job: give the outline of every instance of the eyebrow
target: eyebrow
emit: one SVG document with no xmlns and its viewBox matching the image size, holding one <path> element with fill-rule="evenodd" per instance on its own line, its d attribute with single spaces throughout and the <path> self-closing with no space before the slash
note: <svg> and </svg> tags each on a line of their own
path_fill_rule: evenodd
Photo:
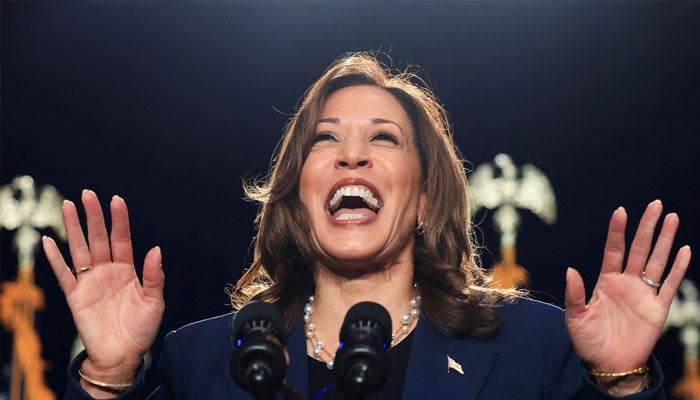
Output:
<svg viewBox="0 0 700 400">
<path fill-rule="evenodd" d="M 401 126 L 397 123 L 391 120 L 390 120 L 383 118 L 372 118 L 369 120 L 372 124 L 376 125 L 383 124 L 391 124 L 395 125 L 403 134 L 403 130 Z M 321 118 L 323 119 L 319 119 L 318 123 L 331 123 L 336 124 L 340 123 L 340 119 L 338 118 Z"/>
<path fill-rule="evenodd" d="M 332 123 L 337 124 L 341 121 L 337 118 L 323 118 L 319 120 L 318 123 Z"/>
</svg>

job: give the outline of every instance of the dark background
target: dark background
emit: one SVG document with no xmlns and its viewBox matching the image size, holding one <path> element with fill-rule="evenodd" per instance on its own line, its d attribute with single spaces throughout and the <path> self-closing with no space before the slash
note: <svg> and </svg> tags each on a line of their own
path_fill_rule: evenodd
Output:
<svg viewBox="0 0 700 400">
<path fill-rule="evenodd" d="M 52 184 L 67 198 L 78 201 L 82 188 L 93 188 L 104 200 L 119 192 L 130 206 L 135 254 L 139 260 L 153 244 L 163 247 L 167 309 L 161 329 L 163 333 L 195 320 L 228 312 L 224 285 L 234 282 L 251 259 L 249 245 L 255 232 L 253 222 L 257 206 L 242 200 L 241 179 L 263 176 L 282 129 L 303 91 L 343 52 L 380 49 L 389 53 L 400 68 L 417 63 L 452 116 L 457 141 L 470 167 L 489 161 L 499 152 L 511 153 L 517 165 L 532 163 L 548 174 L 557 196 L 560 219 L 550 227 L 525 210 L 518 240 L 518 261 L 531 271 L 533 296 L 562 306 L 565 267 L 579 267 L 590 289 L 597 278 L 608 217 L 618 205 L 625 205 L 634 224 L 649 201 L 661 197 L 667 209 L 681 214 L 677 246 L 699 242 L 697 209 L 700 133 L 700 3 L 639 3 L 325 2 L 2 2 L 2 105 L 0 182 L 7 185 L 16 175 L 31 174 L 38 185 Z M 69 348 L 75 332 L 68 308 L 43 254 L 37 255 L 36 281 L 45 291 L 47 308 L 36 317 L 50 369 L 46 376 L 49 385 L 62 397 Z M 682 351 L 675 328 L 663 336 L 656 351 L 666 370 L 669 386 L 681 376 Z M 15 278 L 17 258 L 11 247 L 12 232 L 2 231 L 2 281 Z M 489 215 L 480 226 L 485 243 L 484 264 L 489 266 L 497 254 L 498 244 Z M 5 334 L 2 343 L 3 364 L 10 357 L 9 341 Z M 698 270 L 689 271 L 690 278 L 700 283 Z"/>
</svg>

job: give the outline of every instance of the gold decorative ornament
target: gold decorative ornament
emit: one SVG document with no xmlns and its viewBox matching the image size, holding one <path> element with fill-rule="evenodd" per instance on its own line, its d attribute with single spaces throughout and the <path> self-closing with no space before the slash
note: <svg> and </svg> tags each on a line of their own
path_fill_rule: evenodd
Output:
<svg viewBox="0 0 700 400">
<path fill-rule="evenodd" d="M 470 207 L 473 214 L 483 208 L 494 209 L 493 220 L 500 237 L 501 261 L 492 268 L 493 280 L 503 287 L 526 287 L 529 283 L 529 276 L 526 270 L 516 262 L 516 240 L 520 219 L 517 209 L 526 209 L 538 216 L 549 225 L 556 223 L 557 212 L 555 194 L 548 179 L 540 169 L 528 163 L 518 169 L 509 155 L 501 153 L 496 156 L 493 163 L 489 163 L 478 165 L 469 176 L 470 192 Z M 500 170 L 500 177 L 496 173 L 496 169 Z"/>
<path fill-rule="evenodd" d="M 34 252 L 40 240 L 38 228 L 52 228 L 60 238 L 65 239 L 65 231 L 62 220 L 61 209 L 62 198 L 53 186 L 45 186 L 40 189 L 38 197 L 33 179 L 29 176 L 18 176 L 11 183 L 0 187 L 0 227 L 15 231 L 14 244 L 18 252 L 18 267 L 17 280 L 13 282 L 3 282 L 0 297 L 0 319 L 7 330 L 13 333 L 12 370 L 10 385 L 10 400 L 54 400 L 56 395 L 44 384 L 43 372 L 46 368 L 46 364 L 41 358 L 41 341 L 33 325 L 35 311 L 44 307 L 44 298 L 42 290 L 34 284 Z"/>
</svg>

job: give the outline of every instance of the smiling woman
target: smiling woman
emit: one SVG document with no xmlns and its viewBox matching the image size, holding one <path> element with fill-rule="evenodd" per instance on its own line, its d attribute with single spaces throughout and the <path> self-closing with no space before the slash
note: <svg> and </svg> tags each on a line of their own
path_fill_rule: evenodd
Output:
<svg viewBox="0 0 700 400">
<path fill-rule="evenodd" d="M 246 186 L 248 197 L 261 203 L 253 263 L 230 293 L 236 310 L 256 300 L 274 304 L 281 312 L 288 336 L 289 368 L 287 380 L 311 398 L 422 399 L 603 399 L 635 394 L 635 399 L 664 399 L 661 369 L 652 353 L 672 300 L 690 262 L 690 247 L 682 246 L 662 283 L 679 220 L 677 214 L 666 215 L 654 246 L 655 228 L 662 214 L 661 201 L 651 201 L 642 217 L 625 265 L 625 211 L 620 207 L 611 217 L 600 277 L 588 304 L 581 276 L 573 269 L 567 270 L 566 311 L 525 298 L 524 293 L 495 288 L 478 263 L 469 216 L 466 175 L 444 110 L 427 86 L 414 73 L 394 73 L 369 53 L 352 53 L 338 59 L 308 91 L 300 108 L 288 125 L 267 180 Z M 65 293 L 86 350 L 70 365 L 68 398 L 140 398 L 145 376 L 140 360 L 153 342 L 163 311 L 163 275 L 160 250 L 156 247 L 146 256 L 142 285 L 135 276 L 126 205 L 118 195 L 111 200 L 112 232 L 108 237 L 100 205 L 94 193 L 85 190 L 82 197 L 89 232 L 85 240 L 74 203 L 66 202 L 63 207 L 73 265 L 90 267 L 89 272 L 73 274 L 52 239 L 44 238 L 44 248 Z M 193 399 L 252 398 L 232 377 L 230 314 L 188 325 L 168 335 L 155 377 L 159 381 L 154 399 Z M 393 331 L 383 343 L 388 349 L 386 381 L 366 393 L 344 393 L 335 359 L 347 369 L 348 357 L 338 336 L 344 317 L 369 303 L 377 303 L 387 310 Z M 372 334 L 360 324 L 364 340 Z"/>
<path fill-rule="evenodd" d="M 473 250 L 467 201 L 466 176 L 458 151 L 453 142 L 446 112 L 418 76 L 409 72 L 393 74 L 373 56 L 363 53 L 341 58 L 310 88 L 297 114 L 287 127 L 276 163 L 266 184 L 247 188 L 249 197 L 264 204 L 259 215 L 259 232 L 253 265 L 238 283 L 234 304 L 243 305 L 251 294 L 246 288 L 257 292 L 268 278 L 276 283 L 256 297 L 278 303 L 289 329 L 296 324 L 307 295 L 317 290 L 317 314 L 322 312 L 325 298 L 345 298 L 339 293 L 321 293 L 331 287 L 353 294 L 344 305 L 329 305 L 334 320 L 328 332 L 338 332 L 344 311 L 365 296 L 384 295 L 396 322 L 412 295 L 412 282 L 417 281 L 422 291 L 422 311 L 444 331 L 454 336 L 489 337 L 498 325 L 498 319 L 489 306 L 511 292 L 489 287 L 489 280 L 477 264 Z M 370 192 L 380 205 L 376 213 L 369 209 L 352 207 L 353 196 L 341 197 L 339 191 L 355 189 Z M 319 280 L 337 278 L 343 279 L 343 284 L 319 285 Z M 327 334 L 331 346 L 337 343 L 337 334 Z M 289 263 L 289 254 L 296 254 L 300 264 Z M 419 224 L 423 233 L 419 236 L 413 233 Z M 344 203 L 330 204 L 336 196 Z M 465 290 L 475 292 L 472 296 L 463 295 Z M 307 279 L 284 279 L 302 275 Z M 356 288 L 361 281 L 368 288 Z M 292 222 L 280 224 L 278 218 Z M 373 279 L 348 279 L 360 276 Z M 270 254 L 278 258 L 263 259 Z"/>
</svg>

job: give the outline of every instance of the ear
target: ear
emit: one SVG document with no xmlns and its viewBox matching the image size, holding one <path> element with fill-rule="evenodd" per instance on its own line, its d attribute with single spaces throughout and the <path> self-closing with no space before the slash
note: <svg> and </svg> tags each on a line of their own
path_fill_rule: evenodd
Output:
<svg viewBox="0 0 700 400">
<path fill-rule="evenodd" d="M 425 222 L 425 216 L 427 204 L 427 195 L 425 191 L 422 191 L 419 198 L 419 202 L 418 213 L 417 217 L 416 224 L 423 223 Z"/>
</svg>

